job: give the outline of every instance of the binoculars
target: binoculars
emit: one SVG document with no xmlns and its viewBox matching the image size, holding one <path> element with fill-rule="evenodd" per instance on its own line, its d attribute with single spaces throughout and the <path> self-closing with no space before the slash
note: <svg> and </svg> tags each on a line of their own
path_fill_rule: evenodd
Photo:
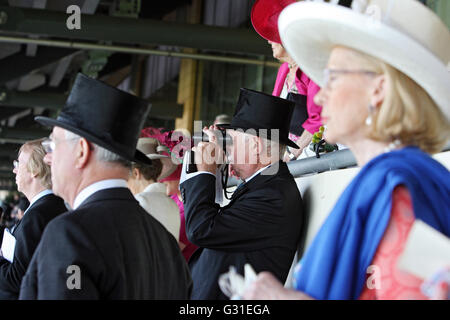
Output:
<svg viewBox="0 0 450 320">
<path fill-rule="evenodd" d="M 233 142 L 231 136 L 225 132 L 227 130 L 215 130 L 214 132 L 217 138 L 217 143 L 222 149 L 225 153 L 227 148 L 231 147 Z M 193 137 L 193 146 L 197 145 L 201 142 L 210 142 L 208 135 L 202 132 L 200 133 L 195 133 Z M 197 172 L 197 167 L 195 163 L 195 153 L 191 150 L 190 158 L 190 162 L 187 166 L 187 173 L 192 173 Z"/>
</svg>

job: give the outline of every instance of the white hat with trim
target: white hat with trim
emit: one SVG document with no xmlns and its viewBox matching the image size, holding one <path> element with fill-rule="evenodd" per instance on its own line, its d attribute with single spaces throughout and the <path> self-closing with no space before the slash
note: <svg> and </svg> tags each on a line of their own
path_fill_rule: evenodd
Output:
<svg viewBox="0 0 450 320">
<path fill-rule="evenodd" d="M 407 75 L 423 88 L 431 97 L 450 121 L 450 32 L 448 28 L 435 13 L 417 0 L 353 0 L 351 8 L 315 0 L 317 1 L 304 1 L 292 4 L 285 8 L 280 15 L 278 22 L 279 31 L 283 45 L 302 70 L 320 86 L 324 84 L 323 71 L 326 67 L 332 48 L 338 45 L 348 47 L 366 53 L 383 61 Z"/>
</svg>

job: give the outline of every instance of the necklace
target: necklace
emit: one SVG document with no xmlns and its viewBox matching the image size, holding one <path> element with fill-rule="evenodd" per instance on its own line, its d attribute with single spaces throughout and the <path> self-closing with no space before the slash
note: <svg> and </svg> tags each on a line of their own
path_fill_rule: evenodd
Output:
<svg viewBox="0 0 450 320">
<path fill-rule="evenodd" d="M 400 140 L 399 139 L 395 139 L 395 140 L 391 142 L 388 146 L 384 148 L 384 152 L 387 153 L 397 149 L 401 147 L 402 144 Z"/>
<path fill-rule="evenodd" d="M 297 94 L 298 92 L 295 81 L 295 72 L 294 75 L 294 79 L 291 84 L 291 74 L 293 71 L 294 70 L 291 64 L 289 64 L 289 69 L 290 69 L 286 77 L 285 82 L 287 89 L 288 92 Z M 297 67 L 296 63 L 295 66 L 296 67 Z"/>
</svg>

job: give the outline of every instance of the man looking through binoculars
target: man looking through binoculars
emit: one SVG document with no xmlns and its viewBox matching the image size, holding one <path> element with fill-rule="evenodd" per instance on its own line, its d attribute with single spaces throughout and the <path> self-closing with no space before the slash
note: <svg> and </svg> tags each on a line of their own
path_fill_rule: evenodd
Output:
<svg viewBox="0 0 450 320">
<path fill-rule="evenodd" d="M 208 135 L 209 142 L 201 142 L 193 148 L 197 172 L 179 185 L 185 207 L 186 231 L 189 240 L 200 247 L 189 260 L 194 286 L 191 299 L 226 299 L 225 295 L 221 293 L 218 283 L 219 276 L 227 272 L 230 266 L 234 266 L 237 272 L 243 273 L 245 263 L 250 263 L 256 272 L 270 271 L 283 282 L 286 280 L 299 240 L 303 217 L 301 197 L 295 182 L 285 163 L 281 161 L 286 145 L 296 147 L 288 138 L 289 125 L 293 110 L 293 102 L 247 89 L 241 89 L 240 97 L 231 124 L 219 126 L 220 130 L 225 130 L 232 140 L 232 144 L 226 144 L 226 158 L 235 174 L 244 181 L 234 193 L 227 205 L 221 208 L 215 201 L 216 168 L 225 161 L 224 149 L 215 131 L 216 127 L 205 128 L 204 132 Z"/>
</svg>

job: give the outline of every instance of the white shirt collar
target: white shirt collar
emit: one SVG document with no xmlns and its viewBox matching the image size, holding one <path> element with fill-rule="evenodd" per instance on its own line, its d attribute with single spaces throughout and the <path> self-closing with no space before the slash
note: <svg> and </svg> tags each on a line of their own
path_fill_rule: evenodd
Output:
<svg viewBox="0 0 450 320">
<path fill-rule="evenodd" d="M 102 180 L 94 183 L 88 186 L 81 191 L 76 197 L 74 201 L 73 208 L 74 210 L 78 207 L 90 196 L 98 191 L 106 189 L 115 188 L 127 188 L 127 183 L 125 180 L 121 179 L 109 179 L 105 180 Z"/>
<path fill-rule="evenodd" d="M 52 190 L 48 189 L 45 189 L 36 195 L 32 198 L 28 207 L 24 212 L 24 215 L 28 210 L 36 201 L 45 196 L 49 194 L 53 194 Z"/>
<path fill-rule="evenodd" d="M 251 176 L 249 178 L 245 179 L 245 183 L 247 183 L 257 175 L 263 171 L 271 166 L 273 164 L 271 164 L 267 166 L 262 168 L 257 171 Z"/>
</svg>

